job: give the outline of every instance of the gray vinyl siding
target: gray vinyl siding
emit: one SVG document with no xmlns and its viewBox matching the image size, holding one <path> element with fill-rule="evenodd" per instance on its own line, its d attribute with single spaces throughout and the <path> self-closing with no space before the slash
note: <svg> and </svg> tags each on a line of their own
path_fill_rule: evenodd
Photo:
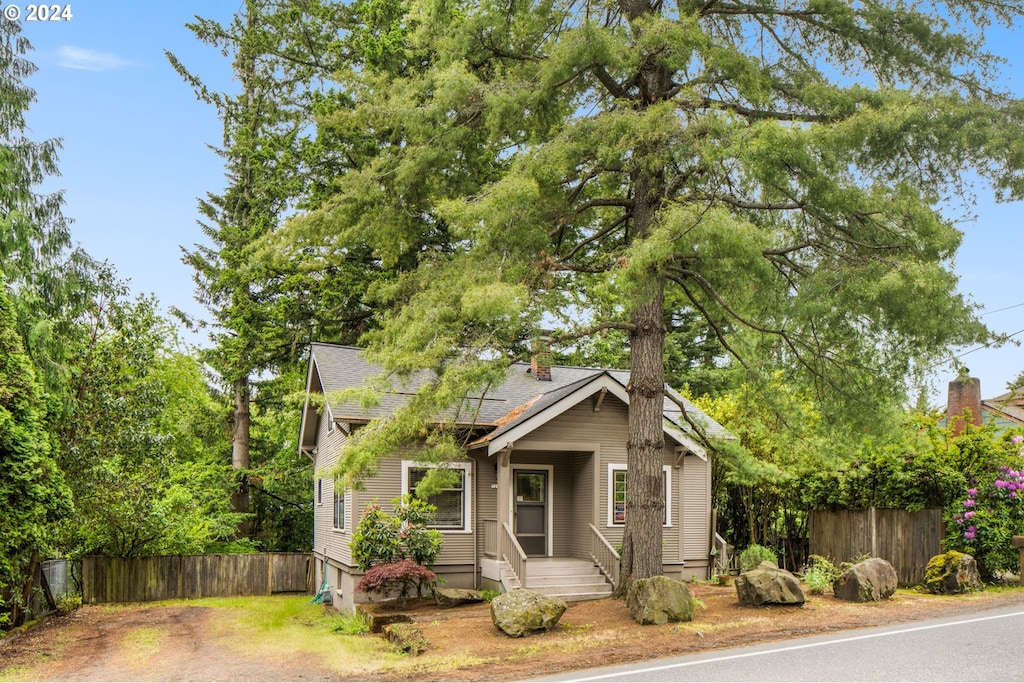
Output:
<svg viewBox="0 0 1024 683">
<path fill-rule="evenodd" d="M 402 460 L 416 461 L 416 450 L 411 447 L 381 461 L 377 475 L 364 481 L 362 490 L 355 492 L 355 501 L 359 517 L 367 504 L 378 503 L 387 511 L 392 511 L 391 501 L 402 494 Z M 470 491 L 470 516 L 468 520 L 470 532 L 442 530 L 443 538 L 443 547 L 435 566 L 465 564 L 472 564 L 474 560 L 474 540 L 476 528 L 476 513 L 472 511 L 472 498 L 476 489 L 474 478 L 476 468 L 474 466 L 468 473 L 467 482 L 472 487 Z"/>
<path fill-rule="evenodd" d="M 317 429 L 317 453 L 314 464 L 314 497 L 316 493 L 316 479 L 322 479 L 322 501 L 317 505 L 314 499 L 314 550 L 328 558 L 351 565 L 351 556 L 349 545 L 354 518 L 352 496 L 348 495 L 345 500 L 346 532 L 333 529 L 333 508 L 334 480 L 329 471 L 337 463 L 338 455 L 346 440 L 344 432 L 337 428 L 329 432 L 327 428 L 328 421 L 321 416 Z"/>
<path fill-rule="evenodd" d="M 475 503 L 474 514 L 478 557 L 483 557 L 485 552 L 485 537 L 484 520 L 497 520 L 498 516 L 497 507 L 497 486 L 496 457 L 481 456 L 473 458 L 474 462 L 474 491 Z"/>
<path fill-rule="evenodd" d="M 608 525 L 609 492 L 608 487 L 609 464 L 626 464 L 627 405 L 609 395 L 603 402 L 600 412 L 594 412 L 592 400 L 584 401 L 538 429 L 516 444 L 516 449 L 524 449 L 537 442 L 557 443 L 566 450 L 581 449 L 572 455 L 568 474 L 574 485 L 568 494 L 569 507 L 556 505 L 555 555 L 564 550 L 570 556 L 587 557 L 590 551 L 589 523 L 593 523 L 612 545 L 621 544 L 623 527 Z M 665 563 L 678 563 L 685 559 L 707 559 L 707 550 L 696 540 L 707 537 L 708 498 L 710 494 L 706 470 L 694 467 L 697 480 L 690 482 L 684 468 L 675 466 L 676 458 L 673 447 L 667 447 L 662 464 L 670 466 L 672 506 L 671 526 L 663 529 L 663 555 Z M 537 464 L 550 464 L 537 454 L 514 449 L 512 463 L 533 462 Z M 568 545 L 562 543 L 563 521 L 568 521 L 571 527 Z M 596 460 L 590 455 L 579 452 L 596 446 L 599 454 Z M 689 529 L 690 520 L 697 521 L 697 528 Z M 699 458 L 686 458 L 702 462 Z M 597 491 L 596 501 L 592 492 Z"/>
<path fill-rule="evenodd" d="M 684 551 L 686 561 L 707 561 L 710 543 L 710 462 L 689 454 L 683 460 L 683 505 L 685 525 L 684 530 Z"/>
<path fill-rule="evenodd" d="M 572 496 L 572 514 L 574 527 L 581 531 L 572 535 L 570 550 L 571 557 L 585 558 L 589 557 L 591 542 L 591 533 L 588 525 L 593 523 L 594 507 L 595 502 L 593 493 L 594 467 L 594 455 L 590 453 L 581 453 L 573 455 L 572 462 L 573 491 Z"/>
</svg>

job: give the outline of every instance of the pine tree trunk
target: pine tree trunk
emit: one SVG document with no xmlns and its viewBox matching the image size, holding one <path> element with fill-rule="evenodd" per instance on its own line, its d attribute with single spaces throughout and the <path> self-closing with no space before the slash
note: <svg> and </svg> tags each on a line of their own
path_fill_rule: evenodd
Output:
<svg viewBox="0 0 1024 683">
<path fill-rule="evenodd" d="M 234 469 L 241 470 L 237 478 L 239 487 L 232 496 L 232 508 L 234 512 L 248 514 L 250 505 L 248 481 L 246 472 L 250 466 L 250 389 L 248 379 L 244 378 L 234 382 L 234 405 L 232 447 L 232 465 Z M 246 518 L 238 524 L 237 538 L 248 538 L 251 531 L 251 521 Z"/>
<path fill-rule="evenodd" d="M 665 512 L 662 473 L 664 450 L 663 414 L 664 386 L 664 364 L 663 359 L 666 331 L 664 321 L 664 279 L 650 274 L 637 290 L 637 299 L 631 315 L 632 329 L 630 333 L 630 368 L 627 455 L 626 518 L 622 548 L 621 571 L 622 581 L 616 593 L 623 596 L 633 581 L 659 575 L 663 573 L 662 534 Z M 638 239 L 649 233 L 658 199 L 654 184 L 640 172 L 634 183 L 634 228 Z"/>
</svg>

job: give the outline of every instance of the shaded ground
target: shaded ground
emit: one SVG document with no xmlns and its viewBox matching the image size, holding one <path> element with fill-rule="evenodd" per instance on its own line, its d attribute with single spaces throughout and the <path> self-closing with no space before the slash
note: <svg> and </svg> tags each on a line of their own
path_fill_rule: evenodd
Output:
<svg viewBox="0 0 1024 683">
<path fill-rule="evenodd" d="M 224 645 L 225 636 L 212 627 L 217 609 L 197 606 L 150 607 L 143 605 L 109 606 L 85 606 L 69 614 L 51 619 L 21 635 L 0 641 L 0 680 L 10 673 L 15 680 L 23 679 L 17 668 L 31 667 L 31 679 L 54 681 L 265 681 L 334 680 L 336 676 L 299 657 L 293 659 L 269 658 L 244 654 Z"/>
<path fill-rule="evenodd" d="M 553 632 L 519 639 L 508 638 L 492 627 L 487 604 L 442 610 L 431 605 L 418 605 L 410 611 L 430 643 L 426 654 L 355 672 L 328 669 L 325 662 L 305 654 L 286 656 L 227 647 L 231 634 L 214 627 L 218 608 L 189 606 L 90 606 L 49 621 L 20 635 L 0 640 L 0 679 L 95 680 L 123 681 L 176 680 L 240 681 L 353 680 L 436 680 L 505 681 L 575 669 L 715 649 L 866 626 L 882 625 L 968 613 L 996 606 L 1024 605 L 1024 590 L 1018 589 L 955 597 L 941 597 L 902 592 L 886 603 L 859 605 L 814 595 L 804 607 L 743 608 L 737 604 L 734 588 L 697 584 L 690 587 L 702 605 L 693 623 L 638 627 L 621 601 L 605 600 L 573 604 Z"/>
</svg>

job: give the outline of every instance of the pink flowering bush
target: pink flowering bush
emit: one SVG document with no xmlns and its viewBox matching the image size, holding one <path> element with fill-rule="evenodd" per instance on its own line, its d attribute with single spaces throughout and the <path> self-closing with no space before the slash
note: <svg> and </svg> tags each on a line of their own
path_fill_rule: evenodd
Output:
<svg viewBox="0 0 1024 683">
<path fill-rule="evenodd" d="M 1005 572 L 1018 572 L 1020 567 L 1018 550 L 1012 547 L 1011 536 L 1024 534 L 1024 436 L 1014 436 L 1010 442 L 1010 465 L 1000 465 L 974 479 L 964 498 L 959 502 L 947 528 L 946 547 L 973 555 L 984 578 L 991 579 Z"/>
</svg>

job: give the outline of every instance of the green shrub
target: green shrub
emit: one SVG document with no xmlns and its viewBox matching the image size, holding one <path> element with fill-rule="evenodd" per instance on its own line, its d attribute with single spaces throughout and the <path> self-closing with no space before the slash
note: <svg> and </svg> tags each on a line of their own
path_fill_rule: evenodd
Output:
<svg viewBox="0 0 1024 683">
<path fill-rule="evenodd" d="M 831 588 L 833 584 L 841 572 L 831 561 L 824 557 L 817 555 L 811 555 L 809 559 L 810 563 L 803 576 L 803 581 L 808 587 L 810 593 L 817 595 L 823 594 L 827 589 Z"/>
<path fill-rule="evenodd" d="M 394 508 L 394 514 L 386 513 L 377 502 L 368 504 L 354 533 L 351 545 L 354 560 L 361 571 L 369 571 L 373 566 L 393 564 L 404 559 L 410 559 L 417 564 L 426 566 L 433 564 L 441 550 L 443 542 L 441 532 L 427 527 L 434 517 L 437 507 L 406 494 L 391 501 Z"/>
<path fill-rule="evenodd" d="M 994 581 L 1019 571 L 1020 563 L 1018 550 L 1012 546 L 1012 537 L 1024 530 L 1024 468 L 1019 464 L 1024 452 L 1024 437 L 1014 435 L 1006 445 L 1005 461 L 1011 463 L 994 466 L 974 477 L 964 495 L 947 509 L 947 534 L 943 544 L 943 548 L 973 555 L 983 580 Z"/>
<path fill-rule="evenodd" d="M 759 566 L 761 562 L 767 561 L 778 564 L 778 559 L 776 553 L 769 548 L 756 544 L 749 546 L 741 552 L 739 560 L 742 572 L 749 571 Z"/>
</svg>

